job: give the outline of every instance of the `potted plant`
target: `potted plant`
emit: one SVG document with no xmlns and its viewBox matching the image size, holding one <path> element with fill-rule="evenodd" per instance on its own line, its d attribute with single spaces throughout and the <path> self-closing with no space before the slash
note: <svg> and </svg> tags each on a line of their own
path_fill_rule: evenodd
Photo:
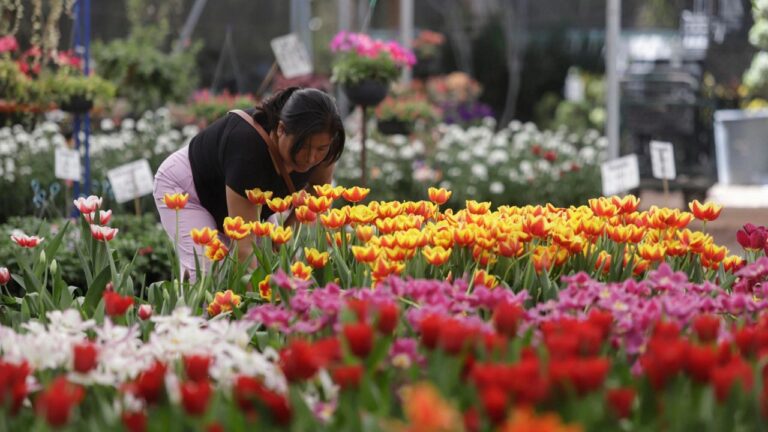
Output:
<svg viewBox="0 0 768 432">
<path fill-rule="evenodd" d="M 365 34 L 342 31 L 335 36 L 331 43 L 331 51 L 337 55 L 337 60 L 333 63 L 332 82 L 340 84 L 348 98 L 355 104 L 365 106 L 375 106 L 385 98 L 390 84 L 399 77 L 400 71 L 403 67 L 411 67 L 416 61 L 414 54 L 394 41 L 386 41 L 374 39 Z"/>
<path fill-rule="evenodd" d="M 438 74 L 441 67 L 441 49 L 445 41 L 445 37 L 441 33 L 423 29 L 413 41 L 412 45 L 417 59 L 417 62 L 413 69 L 413 73 L 414 77 L 423 79 Z"/>
<path fill-rule="evenodd" d="M 385 135 L 395 135 L 397 134 L 406 135 L 412 132 L 416 122 L 422 122 L 426 124 L 432 124 L 438 122 L 441 116 L 440 109 L 431 104 L 425 97 L 416 95 L 389 96 L 376 109 L 377 126 L 379 131 Z"/>
</svg>

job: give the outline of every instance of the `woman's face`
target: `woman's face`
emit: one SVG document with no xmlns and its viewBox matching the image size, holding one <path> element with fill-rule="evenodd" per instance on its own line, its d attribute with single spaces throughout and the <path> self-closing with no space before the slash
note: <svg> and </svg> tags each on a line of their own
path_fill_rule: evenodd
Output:
<svg viewBox="0 0 768 432">
<path fill-rule="evenodd" d="M 309 136 L 301 149 L 296 153 L 295 158 L 291 159 L 291 149 L 294 143 L 295 137 L 284 133 L 284 129 L 281 123 L 278 129 L 278 146 L 284 162 L 291 171 L 304 172 L 308 171 L 325 159 L 330 149 L 332 138 L 330 134 L 326 132 L 319 133 Z"/>
</svg>

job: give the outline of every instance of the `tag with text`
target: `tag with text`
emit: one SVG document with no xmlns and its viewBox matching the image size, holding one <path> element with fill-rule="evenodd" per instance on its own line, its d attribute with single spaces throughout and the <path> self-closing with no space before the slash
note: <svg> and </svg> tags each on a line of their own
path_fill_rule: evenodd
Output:
<svg viewBox="0 0 768 432">
<path fill-rule="evenodd" d="M 146 159 L 141 159 L 115 168 L 108 171 L 107 175 L 116 199 L 117 203 L 123 203 L 142 196 L 152 193 L 154 180 L 152 172 L 149 163 Z"/>
<path fill-rule="evenodd" d="M 670 142 L 652 141 L 650 143 L 650 151 L 653 177 L 660 179 L 674 180 L 676 176 L 676 171 L 673 146 Z"/>
<path fill-rule="evenodd" d="M 275 38 L 271 40 L 271 47 L 284 77 L 288 79 L 313 73 L 313 66 L 307 50 L 297 34 L 292 33 L 287 35 Z"/>
<path fill-rule="evenodd" d="M 636 154 L 632 154 L 606 162 L 601 165 L 602 183 L 603 195 L 606 196 L 616 195 L 630 190 L 639 187 L 640 183 L 638 160 Z"/>
<path fill-rule="evenodd" d="M 81 176 L 81 163 L 79 151 L 63 147 L 57 147 L 55 150 L 55 177 L 61 179 L 66 180 L 79 181 Z"/>
</svg>

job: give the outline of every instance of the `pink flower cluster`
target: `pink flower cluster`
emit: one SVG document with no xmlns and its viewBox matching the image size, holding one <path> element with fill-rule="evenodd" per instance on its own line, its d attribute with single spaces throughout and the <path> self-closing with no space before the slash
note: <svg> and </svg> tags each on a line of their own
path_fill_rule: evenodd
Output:
<svg viewBox="0 0 768 432">
<path fill-rule="evenodd" d="M 412 51 L 402 46 L 398 42 L 391 40 L 387 41 L 371 38 L 368 34 L 341 31 L 332 40 L 330 46 L 332 52 L 337 53 L 354 53 L 357 55 L 370 58 L 377 58 L 383 54 L 389 57 L 400 67 L 412 67 L 416 62 L 416 57 Z"/>
</svg>

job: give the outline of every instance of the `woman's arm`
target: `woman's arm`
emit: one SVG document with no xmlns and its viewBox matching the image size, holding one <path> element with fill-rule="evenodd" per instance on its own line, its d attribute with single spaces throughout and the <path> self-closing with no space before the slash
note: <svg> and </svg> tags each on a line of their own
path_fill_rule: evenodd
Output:
<svg viewBox="0 0 768 432">
<path fill-rule="evenodd" d="M 234 217 L 238 216 L 242 217 L 245 222 L 257 221 L 258 217 L 256 207 L 247 199 L 240 195 L 228 186 L 226 188 L 226 198 L 229 216 Z M 253 248 L 252 238 L 249 236 L 244 239 L 236 241 L 238 260 L 242 263 L 251 255 Z M 249 264 L 249 268 L 256 268 L 258 264 L 254 258 Z"/>
</svg>

